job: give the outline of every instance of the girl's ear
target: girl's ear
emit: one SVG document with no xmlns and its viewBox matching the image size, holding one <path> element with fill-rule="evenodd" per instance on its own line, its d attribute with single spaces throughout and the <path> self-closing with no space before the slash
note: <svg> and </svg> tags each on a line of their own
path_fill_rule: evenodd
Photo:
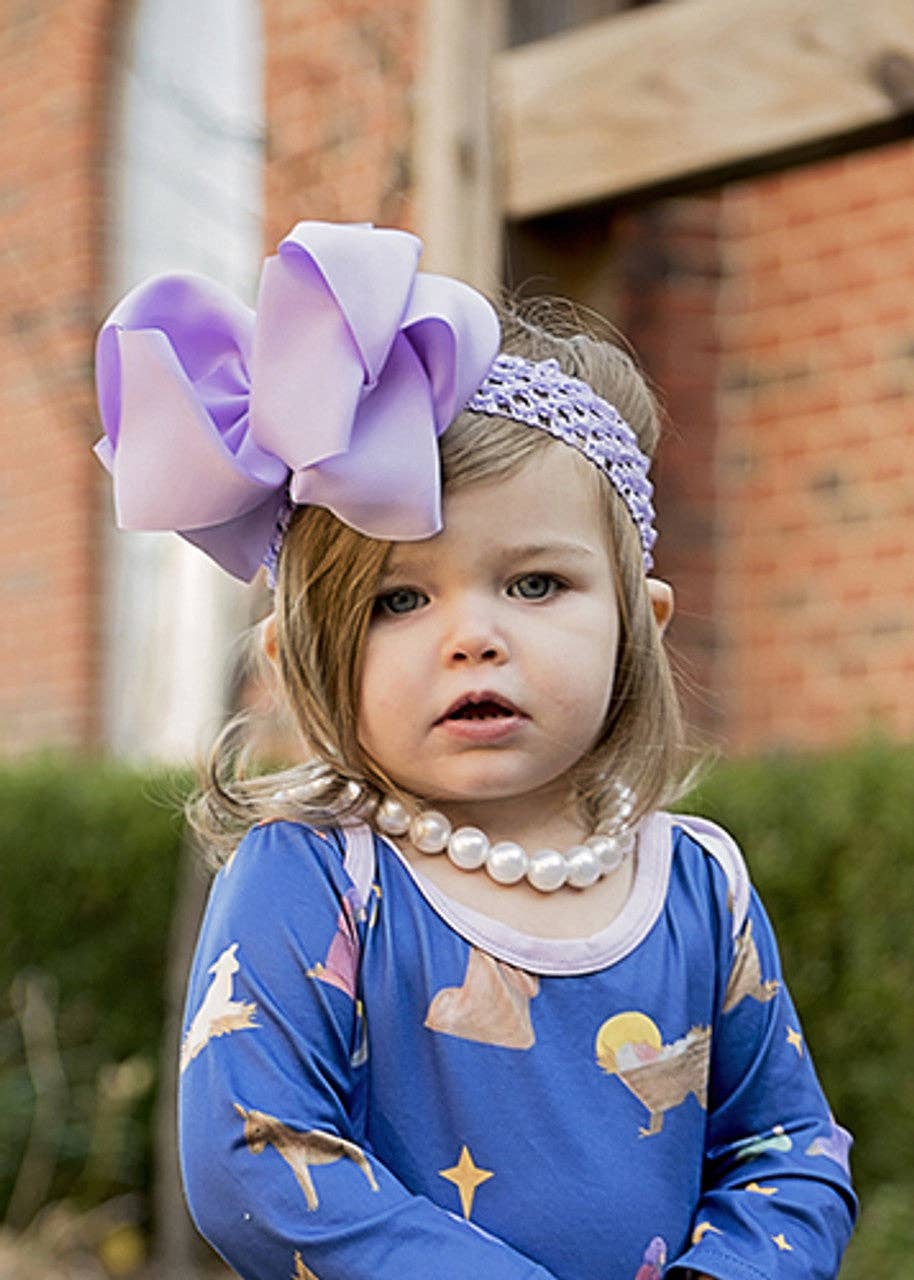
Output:
<svg viewBox="0 0 914 1280">
<path fill-rule="evenodd" d="M 656 578 L 647 577 L 647 588 L 656 622 L 662 636 L 674 614 L 674 593 L 669 583 Z"/>
<path fill-rule="evenodd" d="M 276 625 L 276 615 L 274 610 L 259 625 L 259 637 L 262 650 L 273 664 L 276 664 L 278 656 Z"/>
</svg>

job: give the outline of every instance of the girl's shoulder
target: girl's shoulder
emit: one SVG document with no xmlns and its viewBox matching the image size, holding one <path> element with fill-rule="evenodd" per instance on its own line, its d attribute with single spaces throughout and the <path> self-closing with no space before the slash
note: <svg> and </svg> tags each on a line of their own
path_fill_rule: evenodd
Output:
<svg viewBox="0 0 914 1280">
<path fill-rule="evenodd" d="M 743 853 L 732 835 L 713 821 L 696 815 L 686 814 L 669 814 L 674 852 L 680 868 L 686 874 L 709 875 L 723 897 L 730 919 L 731 934 L 734 939 L 743 928 L 749 909 L 752 890 L 751 880 Z"/>
<path fill-rule="evenodd" d="M 284 818 L 259 822 L 251 826 L 217 873 L 214 888 L 222 893 L 235 892 L 247 895 L 257 892 L 274 893 L 279 890 L 294 897 L 299 891 L 311 895 L 319 883 L 338 895 L 346 892 L 365 878 L 353 855 L 351 844 L 340 827 L 329 824 L 317 826 Z M 362 856 L 363 865 L 369 860 Z"/>
</svg>

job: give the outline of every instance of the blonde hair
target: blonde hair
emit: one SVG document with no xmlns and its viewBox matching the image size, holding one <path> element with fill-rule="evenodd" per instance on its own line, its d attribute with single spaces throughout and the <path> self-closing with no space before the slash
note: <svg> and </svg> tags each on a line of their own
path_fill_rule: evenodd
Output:
<svg viewBox="0 0 914 1280">
<path fill-rule="evenodd" d="M 279 680 L 310 758 L 279 772 L 251 772 L 251 719 L 247 714 L 232 719 L 216 741 L 198 791 L 187 806 L 188 819 L 215 862 L 223 861 L 249 826 L 265 819 L 283 817 L 314 823 L 351 819 L 368 801 L 397 788 L 358 741 L 358 708 L 363 648 L 379 584 L 392 544 L 367 538 L 324 509 L 303 507 L 293 514 L 280 554 L 275 603 Z M 687 788 L 685 741 L 679 699 L 645 582 L 640 539 L 626 506 L 607 480 L 582 456 L 579 464 L 601 494 L 620 610 L 620 638 L 610 707 L 599 739 L 572 772 L 573 794 L 583 821 L 593 829 L 613 816 L 620 785 L 632 792 L 632 822 L 653 809 L 671 802 Z M 583 333 L 580 315 L 569 305 L 546 299 L 529 305 L 501 304 L 502 350 L 536 360 L 552 357 L 614 405 L 635 431 L 643 452 L 653 456 L 661 430 L 661 407 L 631 354 L 600 317 L 591 318 L 591 332 Z M 442 482 L 446 491 L 513 475 L 529 457 L 569 446 L 525 424 L 463 411 L 441 437 Z M 592 331 L 595 318 L 605 332 Z"/>
</svg>

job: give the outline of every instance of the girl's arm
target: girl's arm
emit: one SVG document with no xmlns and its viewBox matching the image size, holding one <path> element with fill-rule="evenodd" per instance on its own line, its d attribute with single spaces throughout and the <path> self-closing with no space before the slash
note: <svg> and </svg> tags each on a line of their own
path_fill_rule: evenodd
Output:
<svg viewBox="0 0 914 1280">
<path fill-rule="evenodd" d="M 214 885 L 192 970 L 181 1058 L 180 1102 L 182 1167 L 190 1210 L 201 1232 L 244 1280 L 389 1280 L 418 1275 L 453 1280 L 475 1275 L 491 1280 L 551 1280 L 550 1273 L 507 1245 L 410 1191 L 375 1158 L 365 1138 L 367 1035 L 358 992 L 358 965 L 365 913 L 334 844 L 295 824 L 279 823 L 253 829 Z M 403 1061 L 404 1085 L 408 1085 L 410 1063 Z"/>
<path fill-rule="evenodd" d="M 792 1001 L 783 983 L 776 944 L 764 909 L 753 891 L 747 914 L 734 942 L 726 947 L 720 1012 L 714 1028 L 703 1195 L 694 1218 L 692 1245 L 669 1272 L 678 1277 L 681 1268 L 718 1280 L 834 1280 L 856 1216 L 856 1200 L 851 1186 L 848 1159 L 851 1137 L 834 1121 L 819 1085 Z"/>
</svg>

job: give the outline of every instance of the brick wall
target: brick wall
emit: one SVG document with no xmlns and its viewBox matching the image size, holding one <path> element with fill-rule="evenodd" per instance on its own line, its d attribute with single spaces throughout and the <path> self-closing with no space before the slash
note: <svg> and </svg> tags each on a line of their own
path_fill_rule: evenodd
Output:
<svg viewBox="0 0 914 1280">
<path fill-rule="evenodd" d="M 304 7 L 299 0 L 276 0 L 263 6 L 267 49 L 266 83 L 268 124 L 266 246 L 271 248 L 294 222 L 303 218 L 367 222 L 411 228 L 413 220 L 411 159 L 413 91 L 419 53 L 418 29 L 422 0 L 390 0 L 381 6 L 372 0 L 315 0 Z"/>
<path fill-rule="evenodd" d="M 717 507 L 718 387 L 721 353 L 718 314 L 724 248 L 721 238 L 721 197 L 716 194 L 697 198 L 663 200 L 644 210 L 616 217 L 611 227 L 616 270 L 624 283 L 614 318 L 632 343 L 646 373 L 655 384 L 668 416 L 652 472 L 660 536 L 657 546 L 655 572 L 675 585 L 676 611 L 667 642 L 680 679 L 689 723 L 716 739 L 726 731 L 717 677 L 719 630 L 715 609 L 718 576 Z"/>
<path fill-rule="evenodd" d="M 98 542 L 94 516 L 98 477 L 88 446 L 96 433 L 89 377 L 96 289 L 99 222 L 98 151 L 103 70 L 112 7 L 104 0 L 68 0 L 67 4 L 27 0 L 6 7 L 0 29 L 0 258 L 0 425 L 3 466 L 0 472 L 0 752 L 8 753 L 49 743 L 76 744 L 92 739 L 96 731 L 95 656 L 97 652 Z"/>
<path fill-rule="evenodd" d="M 720 386 L 719 511 L 721 539 L 718 604 L 723 652 L 718 671 L 730 741 L 743 750 L 789 743 L 824 745 L 878 727 L 906 738 L 914 732 L 914 241 L 914 143 L 904 143 L 730 188 L 722 201 L 726 276 L 720 299 L 719 330 L 723 342 Z"/>
<path fill-rule="evenodd" d="M 655 469 L 661 530 L 657 570 L 676 586 L 679 613 L 670 636 L 683 673 L 690 719 L 733 750 L 839 743 L 875 728 L 904 738 L 914 733 L 914 536 L 914 239 L 910 231 L 914 192 L 914 145 L 905 142 L 769 177 L 735 184 L 714 195 L 668 200 L 615 219 L 611 228 L 623 281 L 619 320 L 664 393 L 671 420 Z"/>
</svg>

